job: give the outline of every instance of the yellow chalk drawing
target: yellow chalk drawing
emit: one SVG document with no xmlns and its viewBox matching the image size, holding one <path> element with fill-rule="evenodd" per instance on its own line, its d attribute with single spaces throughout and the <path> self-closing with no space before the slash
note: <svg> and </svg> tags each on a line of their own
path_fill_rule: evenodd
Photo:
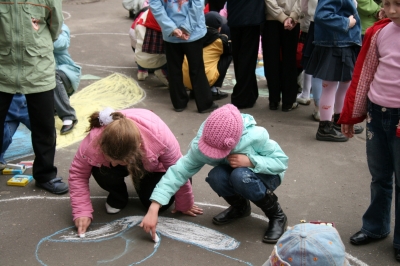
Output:
<svg viewBox="0 0 400 266">
<path fill-rule="evenodd" d="M 62 126 L 62 121 L 56 116 L 57 145 L 57 149 L 66 147 L 81 140 L 86 136 L 87 132 L 85 132 L 88 126 L 88 118 L 93 112 L 102 110 L 106 107 L 111 107 L 117 110 L 124 109 L 137 103 L 144 98 L 145 93 L 138 85 L 134 79 L 121 74 L 115 73 L 84 88 L 70 97 L 70 102 L 76 111 L 78 120 L 79 121 L 72 132 L 66 135 L 60 135 L 59 132 Z"/>
</svg>

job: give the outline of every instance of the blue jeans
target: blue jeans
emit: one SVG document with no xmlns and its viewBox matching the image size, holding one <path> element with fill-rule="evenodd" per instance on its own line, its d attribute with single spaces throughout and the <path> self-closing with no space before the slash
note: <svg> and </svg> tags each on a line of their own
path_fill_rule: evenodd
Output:
<svg viewBox="0 0 400 266">
<path fill-rule="evenodd" d="M 255 173 L 246 167 L 238 168 L 233 168 L 229 165 L 220 165 L 215 167 L 210 171 L 206 180 L 214 191 L 220 196 L 225 197 L 232 196 L 238 194 L 247 199 L 253 201 L 258 201 L 265 197 L 267 189 L 274 191 L 281 183 L 280 175 L 272 175 Z"/>
<path fill-rule="evenodd" d="M 4 127 L 2 147 L 0 153 L 0 163 L 5 164 L 4 155 L 10 145 L 11 145 L 13 136 L 15 133 L 20 123 L 23 123 L 29 130 L 31 129 L 26 100 L 24 95 L 19 94 L 14 95 L 7 114 L 6 119 L 4 123 Z"/>
<path fill-rule="evenodd" d="M 361 231 L 367 235 L 374 238 L 382 238 L 390 234 L 391 207 L 393 187 L 393 178 L 395 185 L 395 215 L 394 240 L 393 244 L 395 248 L 400 248 L 400 190 L 400 137 L 396 137 L 396 129 L 400 119 L 400 108 L 385 108 L 369 101 L 368 104 L 368 118 L 366 126 L 367 128 L 366 132 L 367 136 L 366 140 L 367 160 L 368 166 L 372 177 L 372 181 L 370 186 L 371 194 L 371 201 L 369 206 L 362 218 L 363 224 Z"/>
</svg>

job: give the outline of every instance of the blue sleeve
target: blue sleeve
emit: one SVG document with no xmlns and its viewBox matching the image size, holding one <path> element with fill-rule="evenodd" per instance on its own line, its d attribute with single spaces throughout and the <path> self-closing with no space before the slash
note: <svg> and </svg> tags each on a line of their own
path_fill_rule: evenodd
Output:
<svg viewBox="0 0 400 266">
<path fill-rule="evenodd" d="M 153 15 L 156 20 L 160 26 L 162 30 L 164 36 L 170 36 L 174 30 L 178 28 L 175 24 L 169 17 L 166 11 L 163 3 L 162 0 L 150 0 L 149 3 L 150 8 Z"/>
<path fill-rule="evenodd" d="M 180 28 L 184 28 L 187 32 L 192 33 L 196 25 L 200 22 L 199 19 L 203 16 L 204 18 L 204 1 L 202 0 L 191 0 L 189 3 L 188 14 L 187 14 L 185 22 L 180 25 Z"/>
<path fill-rule="evenodd" d="M 66 50 L 70 45 L 70 32 L 68 27 L 64 24 L 63 23 L 62 30 L 62 31 L 58 38 L 54 43 L 54 52 Z"/>
</svg>

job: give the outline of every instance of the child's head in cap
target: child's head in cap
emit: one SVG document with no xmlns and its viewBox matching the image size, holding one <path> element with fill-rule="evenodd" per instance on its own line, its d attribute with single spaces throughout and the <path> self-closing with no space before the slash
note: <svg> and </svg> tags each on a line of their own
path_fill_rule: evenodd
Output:
<svg viewBox="0 0 400 266">
<path fill-rule="evenodd" d="M 241 137 L 243 129 L 243 121 L 239 110 L 233 104 L 227 104 L 213 111 L 209 116 L 204 123 L 203 131 L 198 144 L 200 151 L 209 158 L 218 159 L 225 158 L 233 149 L 238 143 Z"/>
<path fill-rule="evenodd" d="M 350 265 L 348 261 L 345 257 L 345 247 L 336 229 L 330 226 L 310 223 L 303 223 L 294 226 L 286 231 L 278 241 L 274 248 L 270 257 L 264 264 L 263 266 L 273 266 L 277 265 L 282 266 L 307 266 L 316 265 L 343 266 Z"/>
<path fill-rule="evenodd" d="M 205 15 L 205 23 L 207 27 L 215 28 L 215 29 L 219 30 L 221 27 L 223 23 L 223 18 L 218 12 L 214 11 L 211 11 L 206 14 Z"/>
</svg>

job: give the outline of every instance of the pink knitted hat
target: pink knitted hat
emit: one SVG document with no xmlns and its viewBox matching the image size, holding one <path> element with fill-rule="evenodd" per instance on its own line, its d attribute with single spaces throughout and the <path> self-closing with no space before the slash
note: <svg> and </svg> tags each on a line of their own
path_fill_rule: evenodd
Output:
<svg viewBox="0 0 400 266">
<path fill-rule="evenodd" d="M 202 136 L 200 138 L 198 145 L 201 152 L 208 157 L 215 159 L 220 159 L 226 157 L 238 143 L 241 137 L 243 129 L 243 121 L 239 110 L 233 104 L 226 104 L 212 112 L 207 119 L 203 128 Z"/>
</svg>

